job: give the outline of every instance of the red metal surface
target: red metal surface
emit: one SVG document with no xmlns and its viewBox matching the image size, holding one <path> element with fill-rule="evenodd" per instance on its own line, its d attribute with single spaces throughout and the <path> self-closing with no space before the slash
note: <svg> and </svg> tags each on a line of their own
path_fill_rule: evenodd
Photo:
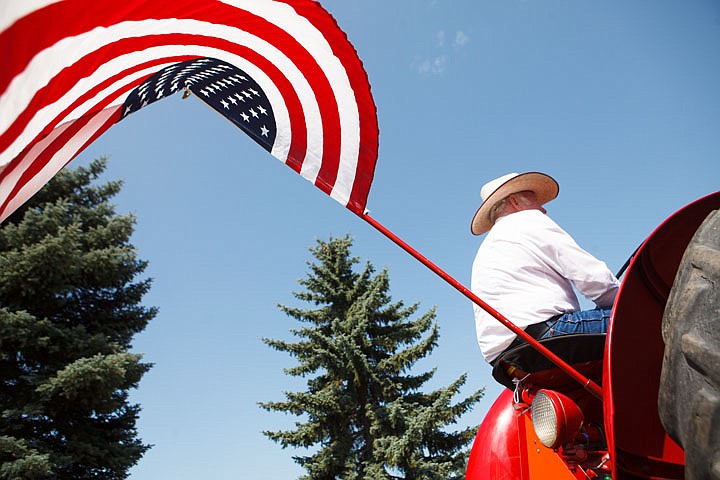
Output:
<svg viewBox="0 0 720 480">
<path fill-rule="evenodd" d="M 670 217 L 651 234 L 635 255 L 625 275 L 616 301 L 607 339 L 606 360 L 603 383 L 605 404 L 605 423 L 609 449 L 613 460 L 613 478 L 617 480 L 641 478 L 683 478 L 684 453 L 666 434 L 660 422 L 657 410 L 657 398 L 664 346 L 661 334 L 662 314 L 682 255 L 693 234 L 709 212 L 720 207 L 720 192 L 716 192 L 685 207 Z"/>
<path fill-rule="evenodd" d="M 472 448 L 466 472 L 466 480 L 586 480 L 587 478 L 581 469 L 569 467 L 557 451 L 544 446 L 536 436 L 527 406 L 517 410 L 513 408 L 511 391 L 506 389 L 500 395 L 487 414 L 479 430 Z M 586 391 L 585 396 L 592 397 Z"/>
<path fill-rule="evenodd" d="M 498 397 L 486 415 L 477 433 L 469 459 L 466 474 L 466 480 L 512 479 L 523 480 L 521 463 L 523 459 L 520 449 L 517 414 L 512 405 L 512 392 L 506 389 Z"/>
</svg>

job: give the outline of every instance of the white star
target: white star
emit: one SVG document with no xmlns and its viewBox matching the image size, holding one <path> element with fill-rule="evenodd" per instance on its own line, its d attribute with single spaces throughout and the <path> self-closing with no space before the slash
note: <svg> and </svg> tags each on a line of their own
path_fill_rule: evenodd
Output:
<svg viewBox="0 0 720 480">
<path fill-rule="evenodd" d="M 204 89 L 203 90 L 202 88 L 201 93 L 207 97 L 209 97 L 209 93 Z"/>
<path fill-rule="evenodd" d="M 259 92 L 256 91 L 256 90 L 249 88 L 248 90 L 253 94 L 257 96 L 260 96 Z"/>
<path fill-rule="evenodd" d="M 235 98 L 231 96 L 227 96 L 228 100 L 230 100 L 230 103 L 231 101 L 233 105 L 237 105 L 237 100 L 235 100 Z"/>
<path fill-rule="evenodd" d="M 238 94 L 240 93 L 235 93 L 234 96 L 239 100 L 243 102 L 245 102 L 245 100 L 242 95 Z"/>
<path fill-rule="evenodd" d="M 261 135 L 264 136 L 268 137 L 269 130 L 263 125 L 261 128 Z"/>
<path fill-rule="evenodd" d="M 265 115 L 267 115 L 267 110 L 265 109 L 260 105 L 257 106 L 260 112 L 261 113 Z"/>
<path fill-rule="evenodd" d="M 249 116 L 247 115 L 243 112 L 242 111 L 240 115 L 242 116 L 242 117 L 244 121 L 249 122 Z"/>
<path fill-rule="evenodd" d="M 246 92 L 247 91 L 243 91 L 241 92 L 245 97 L 250 98 L 251 98 L 252 95 Z"/>
<path fill-rule="evenodd" d="M 252 115 L 254 118 L 258 118 L 258 115 L 256 111 L 251 108 L 249 111 Z"/>
<path fill-rule="evenodd" d="M 222 98 L 221 103 L 225 109 L 229 109 L 229 103 L 227 102 L 223 99 Z"/>
</svg>

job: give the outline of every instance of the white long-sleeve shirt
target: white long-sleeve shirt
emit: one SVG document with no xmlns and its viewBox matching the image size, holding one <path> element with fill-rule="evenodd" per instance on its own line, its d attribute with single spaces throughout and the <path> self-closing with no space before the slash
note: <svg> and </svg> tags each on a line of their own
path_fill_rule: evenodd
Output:
<svg viewBox="0 0 720 480">
<path fill-rule="evenodd" d="M 479 248 L 473 264 L 471 288 L 475 294 L 515 324 L 523 329 L 529 325 L 544 321 L 556 315 L 580 310 L 579 302 L 572 286 L 602 309 L 611 307 L 619 286 L 618 281 L 605 264 L 578 246 L 572 238 L 550 218 L 539 210 L 523 210 L 499 218 Z M 478 343 L 486 361 L 491 362 L 515 339 L 516 335 L 479 307 L 474 305 L 475 320 Z"/>
</svg>

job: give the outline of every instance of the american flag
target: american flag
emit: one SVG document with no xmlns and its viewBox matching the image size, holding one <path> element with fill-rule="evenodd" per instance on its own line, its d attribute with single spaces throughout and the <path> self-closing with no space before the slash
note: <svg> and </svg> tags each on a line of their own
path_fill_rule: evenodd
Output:
<svg viewBox="0 0 720 480">
<path fill-rule="evenodd" d="M 313 0 L 176 0 L 172 2 L 122 1 L 122 6 L 109 0 L 37 0 L 0 3 L 0 47 L 4 57 L 0 76 L 0 222 L 9 215 L 96 138 L 120 120 L 150 104 L 178 92 L 191 92 L 249 135 L 253 140 L 336 200 L 359 215 L 364 212 L 376 162 L 378 142 L 377 116 L 367 77 L 356 52 L 332 17 Z"/>
</svg>

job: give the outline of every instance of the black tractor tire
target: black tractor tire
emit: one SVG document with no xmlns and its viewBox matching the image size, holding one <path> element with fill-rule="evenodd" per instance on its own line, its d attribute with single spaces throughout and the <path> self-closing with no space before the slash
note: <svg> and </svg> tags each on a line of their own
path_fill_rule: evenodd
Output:
<svg viewBox="0 0 720 480">
<path fill-rule="evenodd" d="M 685 480 L 720 480 L 720 209 L 709 214 L 690 242 L 681 261 L 663 316 L 662 331 L 665 347 L 658 399 L 659 414 L 666 431 L 685 451 Z"/>
</svg>

